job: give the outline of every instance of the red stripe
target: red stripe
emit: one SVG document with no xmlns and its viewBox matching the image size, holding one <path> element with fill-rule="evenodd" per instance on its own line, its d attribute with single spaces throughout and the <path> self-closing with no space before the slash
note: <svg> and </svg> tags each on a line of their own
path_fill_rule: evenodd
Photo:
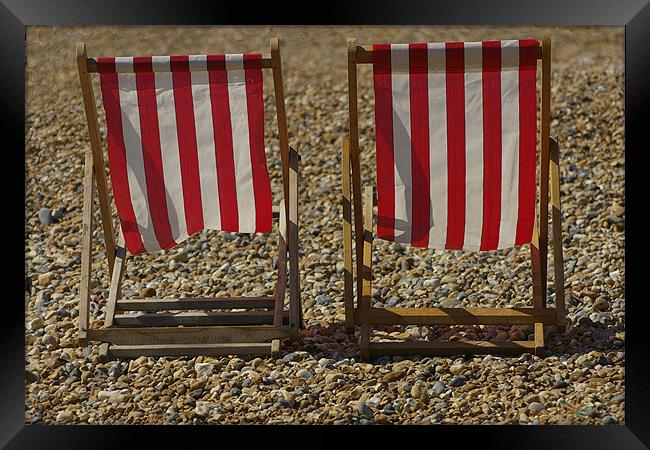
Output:
<svg viewBox="0 0 650 450">
<path fill-rule="evenodd" d="M 411 146 L 412 198 L 412 219 L 411 242 L 414 247 L 428 247 L 430 226 L 431 208 L 430 200 L 429 141 L 428 81 L 428 67 L 427 44 L 409 44 L 409 78 L 410 100 Z"/>
<path fill-rule="evenodd" d="M 114 57 L 101 57 L 96 59 L 97 69 L 100 74 L 100 82 L 102 82 L 101 74 L 108 74 L 117 72 L 116 65 Z M 107 77 L 103 79 L 108 83 L 112 83 L 113 78 Z"/>
<path fill-rule="evenodd" d="M 483 66 L 482 80 L 483 106 L 483 210 L 482 232 L 480 250 L 493 250 L 498 247 L 501 209 L 501 186 L 502 174 L 501 169 L 502 157 L 501 88 L 501 52 L 500 41 L 483 42 L 482 56 Z"/>
<path fill-rule="evenodd" d="M 375 100 L 375 121 L 377 177 L 378 211 L 377 233 L 379 238 L 394 241 L 395 210 L 394 173 L 394 148 L 392 110 L 391 56 L 390 44 L 374 44 L 373 49 L 373 73 Z"/>
<path fill-rule="evenodd" d="M 446 43 L 446 94 L 448 170 L 448 217 L 447 232 L 445 248 L 450 249 L 463 249 L 464 240 L 466 198 L 465 111 L 464 78 L 464 43 Z"/>
<path fill-rule="evenodd" d="M 533 40 L 519 40 L 519 121 L 520 141 L 518 218 L 515 245 L 518 245 L 531 242 L 534 223 L 536 190 L 535 181 L 536 151 L 536 78 L 537 56 L 537 42 Z"/>
<path fill-rule="evenodd" d="M 210 97 L 212 111 L 217 172 L 221 219 L 221 230 L 226 231 L 238 232 L 239 226 L 238 211 L 232 137 L 232 130 L 229 101 L 227 74 L 224 55 L 207 55 L 207 68 L 209 73 Z"/>
<path fill-rule="evenodd" d="M 256 220 L 256 232 L 270 232 L 272 224 L 272 200 L 270 182 L 264 150 L 264 111 L 261 54 L 244 54 L 244 66 L 245 72 L 249 138 L 255 202 Z"/>
<path fill-rule="evenodd" d="M 168 249 L 176 245 L 172 236 L 167 207 L 161 151 L 155 87 L 155 75 L 152 70 L 151 63 L 151 57 L 134 57 L 134 67 L 136 74 L 136 82 L 143 158 L 145 174 L 147 197 L 155 235 L 161 248 Z"/>
<path fill-rule="evenodd" d="M 107 124 L 107 139 L 110 174 L 116 206 L 126 246 L 130 253 L 135 255 L 146 251 L 138 228 L 131 200 L 130 190 L 128 181 L 125 143 L 124 143 L 117 74 L 115 71 L 114 58 L 101 58 L 101 64 L 99 64 L 101 89 Z"/>
<path fill-rule="evenodd" d="M 189 61 L 187 56 L 170 56 L 170 64 L 172 72 L 174 100 L 182 181 L 186 224 L 189 236 L 204 228 L 198 159 L 198 155 L 191 82 L 191 74 L 189 70 Z"/>
</svg>

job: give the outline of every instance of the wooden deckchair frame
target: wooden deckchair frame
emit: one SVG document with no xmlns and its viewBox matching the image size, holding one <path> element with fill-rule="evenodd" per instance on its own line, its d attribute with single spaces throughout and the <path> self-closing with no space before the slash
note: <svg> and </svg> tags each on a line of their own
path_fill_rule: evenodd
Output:
<svg viewBox="0 0 650 450">
<path fill-rule="evenodd" d="M 279 220 L 280 234 L 278 240 L 278 274 L 274 295 L 267 297 L 246 297 L 199 299 L 121 299 L 121 285 L 126 259 L 126 252 L 121 231 L 116 242 L 105 168 L 102 152 L 97 111 L 90 73 L 98 73 L 96 60 L 88 57 L 85 43 L 78 43 L 75 51 L 91 145 L 85 152 L 80 302 L 79 307 L 79 343 L 84 346 L 90 341 L 101 341 L 100 355 L 114 357 L 252 354 L 262 355 L 278 353 L 281 338 L 296 339 L 303 322 L 300 297 L 298 257 L 298 204 L 297 193 L 299 154 L 288 144 L 288 138 L 279 40 L 273 37 L 270 42 L 270 55 L 262 55 L 262 68 L 271 69 L 273 77 L 282 170 L 283 198 L 279 207 L 273 207 L 273 218 Z M 93 233 L 94 185 L 97 189 L 109 274 L 111 280 L 103 328 L 91 328 L 89 302 L 91 286 L 92 238 Z M 203 312 L 212 309 L 256 309 L 243 312 Z M 287 278 L 289 282 L 289 309 L 285 312 L 284 303 Z M 143 311 L 139 316 L 116 314 L 116 311 Z M 183 313 L 147 314 L 156 311 L 174 311 L 178 310 L 195 311 Z"/>
<path fill-rule="evenodd" d="M 349 133 L 342 144 L 344 266 L 344 296 L 347 333 L 353 333 L 355 324 L 360 325 L 360 355 L 365 361 L 375 355 L 406 355 L 479 353 L 514 354 L 525 352 L 537 352 L 544 347 L 544 325 L 555 325 L 561 333 L 565 331 L 566 315 L 564 293 L 564 275 L 562 249 L 559 176 L 559 146 L 550 136 L 550 92 L 551 38 L 546 36 L 538 45 L 538 58 L 542 64 L 541 97 L 541 174 L 538 205 L 540 223 L 535 225 L 533 241 L 530 245 L 533 293 L 533 308 L 371 308 L 372 283 L 373 207 L 376 201 L 372 186 L 366 187 L 362 196 L 358 127 L 357 98 L 357 64 L 373 64 L 373 46 L 358 46 L 354 38 L 348 39 Z M 370 333 L 373 325 L 504 325 L 525 324 L 534 325 L 534 341 L 427 341 L 405 342 L 372 342 Z M 551 182 L 555 297 L 555 308 L 547 307 L 548 200 L 549 183 L 549 169 Z M 354 285 L 352 215 L 354 215 L 354 230 L 356 274 L 356 306 L 354 300 Z"/>
</svg>

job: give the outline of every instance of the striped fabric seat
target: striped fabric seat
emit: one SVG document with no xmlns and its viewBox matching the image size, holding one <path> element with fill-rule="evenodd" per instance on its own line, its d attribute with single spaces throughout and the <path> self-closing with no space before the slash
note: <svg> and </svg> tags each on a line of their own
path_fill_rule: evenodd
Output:
<svg viewBox="0 0 650 450">
<path fill-rule="evenodd" d="M 536 88 L 537 40 L 509 40 L 482 42 L 418 44 L 382 44 L 373 46 L 373 77 L 374 81 L 378 202 L 378 238 L 420 247 L 479 251 L 500 249 L 531 242 L 535 220 L 536 116 Z"/>
<path fill-rule="evenodd" d="M 234 54 L 230 55 L 203 55 L 101 58 L 97 61 L 107 125 L 109 165 L 115 201 L 126 245 L 130 253 L 135 254 L 171 248 L 196 232 L 207 229 L 235 232 L 270 232 L 272 219 L 272 203 L 270 183 L 264 152 L 264 111 L 261 54 Z"/>
</svg>

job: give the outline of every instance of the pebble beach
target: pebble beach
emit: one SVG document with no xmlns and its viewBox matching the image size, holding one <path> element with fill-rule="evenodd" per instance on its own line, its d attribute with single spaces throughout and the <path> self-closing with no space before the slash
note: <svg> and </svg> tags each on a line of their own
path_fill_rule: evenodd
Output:
<svg viewBox="0 0 650 450">
<path fill-rule="evenodd" d="M 56 27 L 27 27 L 25 179 L 25 423 L 38 424 L 625 424 L 625 372 L 624 29 L 604 27 L 547 28 L 543 27 L 362 26 L 302 27 Z M 566 334 L 546 326 L 544 353 L 515 356 L 381 357 L 362 363 L 356 335 L 346 335 L 344 327 L 341 185 L 341 140 L 348 128 L 346 37 L 356 37 L 359 44 L 537 38 L 552 35 L 551 134 L 559 142 L 567 323 Z M 305 324 L 297 342 L 284 342 L 279 357 L 145 357 L 101 361 L 98 345 L 78 346 L 78 329 L 84 151 L 90 146 L 75 57 L 75 42 L 86 41 L 90 57 L 107 56 L 269 52 L 269 38 L 280 37 L 290 144 L 302 154 L 299 187 L 301 287 Z M 373 261 L 373 307 L 531 306 L 533 300 L 528 246 L 481 253 L 419 249 L 375 239 Z M 171 250 L 128 257 L 122 290 L 123 298 L 168 298 L 272 295 L 277 267 L 277 231 L 270 235 L 199 232 Z M 436 327 L 396 326 L 377 329 L 373 339 L 396 340 L 449 339 L 532 340 L 533 326 Z M 368 65 L 359 68 L 359 126 L 363 184 L 375 183 L 373 68 Z M 109 283 L 101 226 L 95 226 L 90 314 L 94 327 L 102 327 Z M 267 70 L 265 77 L 266 151 L 274 198 L 281 198 L 280 162 L 272 78 Z M 98 81 L 94 80 L 103 142 L 106 134 Z M 553 263 L 549 257 L 548 305 L 554 306 Z M 100 222 L 99 207 L 95 207 L 95 224 Z"/>
</svg>

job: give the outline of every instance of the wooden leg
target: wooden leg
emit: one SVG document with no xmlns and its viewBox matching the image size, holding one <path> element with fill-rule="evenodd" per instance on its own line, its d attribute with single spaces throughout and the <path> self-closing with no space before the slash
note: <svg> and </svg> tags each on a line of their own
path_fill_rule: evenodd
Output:
<svg viewBox="0 0 650 450">
<path fill-rule="evenodd" d="M 301 308 L 299 275 L 299 248 L 298 201 L 297 197 L 298 189 L 298 167 L 300 157 L 296 150 L 290 147 L 290 158 L 289 185 L 290 189 L 289 204 L 289 221 L 288 225 L 289 239 L 289 276 L 290 302 L 289 319 L 290 335 L 292 339 L 297 339 L 301 323 L 302 313 Z"/>
<path fill-rule="evenodd" d="M 115 248 L 113 224 L 111 215 L 110 200 L 108 196 L 108 192 L 106 174 L 101 146 L 101 141 L 98 122 L 97 112 L 91 79 L 87 67 L 87 52 L 85 43 L 79 42 L 76 48 L 76 59 L 86 115 L 91 147 L 93 157 L 92 160 L 94 168 L 96 185 L 97 189 L 108 264 L 109 274 L 111 277 L 114 263 Z"/>
<path fill-rule="evenodd" d="M 287 277 L 287 226 L 285 202 L 281 199 L 279 211 L 279 227 L 280 235 L 278 239 L 278 264 L 277 281 L 274 295 L 275 299 L 275 305 L 274 309 L 275 313 L 274 318 L 274 325 L 278 326 L 282 325 Z"/>
<path fill-rule="evenodd" d="M 542 40 L 542 69 L 541 80 L 542 84 L 541 95 L 540 140 L 541 145 L 540 160 L 540 181 L 539 214 L 539 244 L 537 247 L 540 252 L 540 268 L 542 287 L 542 301 L 544 305 L 546 304 L 547 292 L 547 271 L 548 249 L 548 205 L 549 167 L 550 153 L 549 149 L 550 141 L 550 99 L 551 91 L 550 87 L 551 73 L 551 36 L 544 36 Z"/>
<path fill-rule="evenodd" d="M 533 297 L 533 306 L 536 308 L 544 308 L 546 305 L 544 300 L 541 267 L 541 255 L 534 238 L 532 243 L 530 245 L 531 263 L 532 275 Z M 533 234 L 537 234 L 536 230 Z"/>
<path fill-rule="evenodd" d="M 352 188 L 353 194 L 352 199 L 353 203 L 355 252 L 356 270 L 357 308 L 360 304 L 362 295 L 362 281 L 363 277 L 362 273 L 363 247 L 363 213 L 361 185 L 361 175 L 359 149 L 357 101 L 357 81 L 356 40 L 352 38 L 347 39 L 348 61 L 348 74 L 349 140 L 350 160 L 352 172 Z"/>
<path fill-rule="evenodd" d="M 372 296 L 372 251 L 373 229 L 373 187 L 366 187 L 364 194 L 364 201 L 365 205 L 364 212 L 364 226 L 363 269 L 362 300 L 359 309 L 361 314 L 370 312 Z M 370 357 L 370 325 L 366 323 L 361 325 L 360 336 L 360 349 L 362 359 L 367 361 Z"/>
<path fill-rule="evenodd" d="M 562 229 L 560 199 L 559 170 L 559 146 L 555 140 L 551 138 L 551 187 L 552 209 L 552 219 L 554 272 L 555 300 L 557 315 L 557 323 L 558 331 L 564 333 L 566 329 L 566 313 L 564 283 L 564 270 L 562 240 Z"/>
<path fill-rule="evenodd" d="M 121 284 L 126 258 L 126 252 L 124 238 L 120 230 L 118 245 L 116 249 L 115 260 L 109 292 L 109 295 L 106 308 L 104 327 L 105 328 L 112 326 L 115 315 L 116 305 L 121 295 Z"/>
<path fill-rule="evenodd" d="M 280 340 L 278 339 L 274 339 L 271 343 L 271 354 L 273 357 L 277 357 L 279 355 L 280 351 Z"/>
<path fill-rule="evenodd" d="M 343 137 L 342 164 L 342 169 L 343 191 L 342 199 L 343 221 L 343 246 L 344 268 L 344 293 L 345 315 L 345 329 L 348 334 L 354 333 L 354 310 L 353 287 L 352 232 L 351 186 L 350 171 L 349 144 L 349 137 Z"/>
<path fill-rule="evenodd" d="M 544 347 L 544 329 L 542 323 L 535 323 L 534 330 L 535 354 L 540 354 Z"/>
<path fill-rule="evenodd" d="M 79 316 L 79 341 L 80 345 L 85 345 L 87 341 L 87 331 L 90 325 L 89 308 L 91 278 L 92 258 L 92 237 L 94 226 L 93 211 L 94 207 L 93 190 L 94 173 L 93 168 L 93 157 L 91 152 L 87 151 L 85 155 L 83 202 L 82 239 L 81 264 L 80 291 Z"/>
</svg>

